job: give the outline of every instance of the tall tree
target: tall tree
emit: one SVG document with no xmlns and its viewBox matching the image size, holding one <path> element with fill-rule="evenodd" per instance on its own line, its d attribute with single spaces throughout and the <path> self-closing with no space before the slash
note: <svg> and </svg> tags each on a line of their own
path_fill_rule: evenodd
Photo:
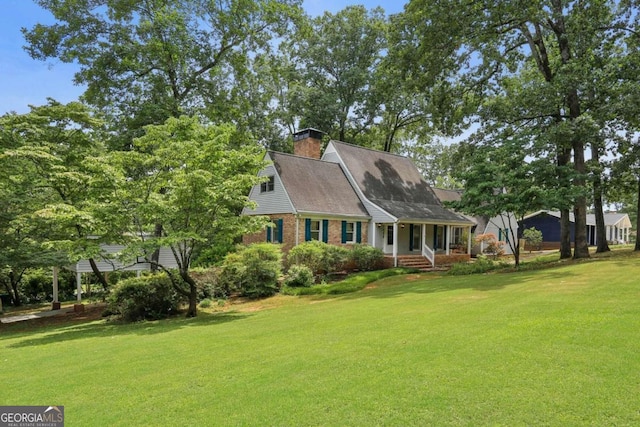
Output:
<svg viewBox="0 0 640 427">
<path fill-rule="evenodd" d="M 290 28 L 291 18 L 300 14 L 300 0 L 98 0 L 37 0 L 38 4 L 52 13 L 58 22 L 52 25 L 38 24 L 30 29 L 23 29 L 29 54 L 37 59 L 57 58 L 64 62 L 76 62 L 80 68 L 75 77 L 75 83 L 88 85 L 83 100 L 103 111 L 114 125 L 119 147 L 126 147 L 133 137 L 140 135 L 145 124 L 161 124 L 169 117 L 177 117 L 183 114 L 204 113 L 216 123 L 238 120 L 237 101 L 234 85 L 243 78 L 251 56 L 270 49 L 274 38 L 285 35 Z"/>
<path fill-rule="evenodd" d="M 327 12 L 322 16 L 311 19 L 309 25 L 302 27 L 295 37 L 294 44 L 296 65 L 301 69 L 304 84 L 298 92 L 297 107 L 302 110 L 300 126 L 317 128 L 326 132 L 333 138 L 348 142 L 354 142 L 357 137 L 373 125 L 373 120 L 379 113 L 380 106 L 371 103 L 370 92 L 374 83 L 374 75 L 386 47 L 386 21 L 383 10 L 379 8 L 369 11 L 363 6 L 349 6 L 335 14 Z"/>
<path fill-rule="evenodd" d="M 231 140 L 234 130 L 231 126 L 202 126 L 196 118 L 169 118 L 164 125 L 148 125 L 143 136 L 134 140 L 134 152 L 112 153 L 113 161 L 124 170 L 131 170 L 138 167 L 147 172 L 135 180 L 127 180 L 121 201 L 133 219 L 130 234 L 137 237 L 128 244 L 127 253 L 134 257 L 143 254 L 148 262 L 154 263 L 168 275 L 177 291 L 189 299 L 188 316 L 197 316 L 197 286 L 189 271 L 194 254 L 204 248 L 215 245 L 217 241 L 256 231 L 267 223 L 260 217 L 239 216 L 238 212 L 250 204 L 246 196 L 252 186 L 261 181 L 256 172 L 264 165 L 259 147 L 255 144 L 242 147 L 233 147 Z M 153 259 L 152 255 L 159 247 L 170 247 L 178 267 L 178 277 L 168 267 Z M 150 240 L 149 236 L 157 223 L 163 224 L 161 235 Z"/>
<path fill-rule="evenodd" d="M 476 105 L 493 96 L 505 96 L 505 84 L 516 76 L 534 72 L 538 76 L 528 81 L 536 87 L 540 96 L 535 109 L 523 109 L 514 98 L 516 110 L 508 113 L 513 120 L 515 111 L 521 116 L 507 125 L 518 126 L 541 120 L 553 122 L 564 131 L 553 133 L 563 138 L 554 140 L 558 170 L 564 170 L 572 158 L 574 171 L 571 180 L 576 229 L 574 258 L 589 257 L 586 235 L 587 171 L 585 157 L 587 142 L 583 139 L 584 115 L 591 113 L 587 99 L 589 93 L 598 92 L 610 81 L 599 79 L 591 72 L 599 60 L 615 53 L 612 48 L 622 32 L 621 27 L 634 16 L 634 5 L 602 1 L 582 2 L 563 2 L 559 0 L 520 1 L 487 5 L 473 1 L 453 2 L 432 2 L 424 0 L 412 0 L 405 9 L 402 30 L 412 49 L 404 49 L 414 60 L 408 69 L 419 81 L 425 73 L 427 82 L 434 82 L 434 74 L 456 80 L 462 99 Z M 504 111 L 494 111 L 490 119 L 494 123 L 505 123 Z M 568 212 L 562 216 L 568 222 Z"/>
<path fill-rule="evenodd" d="M 120 223 L 112 218 L 104 216 L 103 203 L 112 197 L 112 174 L 101 158 L 105 150 L 102 140 L 101 123 L 85 105 L 75 102 L 64 105 L 50 99 L 48 104 L 32 108 L 29 113 L 19 115 L 11 113 L 0 118 L 0 139 L 3 149 L 0 160 L 4 165 L 5 187 L 11 190 L 13 199 L 9 201 L 8 213 L 16 213 L 8 228 L 13 234 L 13 247 L 4 248 L 8 251 L 24 249 L 27 257 L 34 258 L 41 256 L 43 260 L 20 261 L 23 266 L 43 265 L 42 261 L 56 259 L 51 250 L 60 251 L 72 262 L 85 258 L 89 259 L 93 272 L 105 288 L 107 283 L 102 273 L 98 270 L 94 259 L 103 255 L 100 248 L 100 243 L 110 243 L 120 234 L 115 231 Z"/>
</svg>

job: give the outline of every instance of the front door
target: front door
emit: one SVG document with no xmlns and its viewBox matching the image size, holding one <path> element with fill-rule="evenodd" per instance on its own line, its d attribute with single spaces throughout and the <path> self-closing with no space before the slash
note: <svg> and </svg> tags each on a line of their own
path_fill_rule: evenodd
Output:
<svg viewBox="0 0 640 427">
<path fill-rule="evenodd" d="M 387 253 L 392 253 L 393 251 L 394 239 L 394 229 L 393 225 L 387 225 L 386 227 L 385 225 L 383 240 L 384 238 L 384 252 Z"/>
</svg>

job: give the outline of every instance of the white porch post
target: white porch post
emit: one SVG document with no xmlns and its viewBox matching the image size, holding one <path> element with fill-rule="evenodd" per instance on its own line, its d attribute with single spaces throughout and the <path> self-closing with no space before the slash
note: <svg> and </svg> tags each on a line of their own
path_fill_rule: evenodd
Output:
<svg viewBox="0 0 640 427">
<path fill-rule="evenodd" d="M 451 232 L 452 228 L 451 225 L 447 225 L 446 232 L 446 237 L 445 241 L 446 249 L 446 255 L 450 255 L 450 250 Z"/>
<path fill-rule="evenodd" d="M 369 223 L 371 224 L 369 228 L 369 234 L 371 237 L 371 246 L 375 248 L 376 246 L 376 241 L 377 227 L 376 223 L 373 220 Z"/>
<path fill-rule="evenodd" d="M 76 276 L 77 282 L 77 303 L 80 304 L 82 299 L 81 295 L 82 291 L 81 275 L 82 273 L 81 272 L 77 272 L 77 278 Z"/>
<path fill-rule="evenodd" d="M 393 251 L 394 263 L 394 267 L 397 267 L 398 263 L 398 258 L 397 260 L 398 252 L 398 223 L 394 221 L 393 228 Z"/>
<path fill-rule="evenodd" d="M 299 218 L 296 214 L 295 221 L 295 245 L 296 247 L 299 243 Z"/>
<path fill-rule="evenodd" d="M 423 248 L 426 244 L 426 224 L 421 224 L 421 241 Z M 422 248 L 420 248 L 420 249 L 422 253 Z"/>
<path fill-rule="evenodd" d="M 471 256 L 472 240 L 472 227 L 468 227 L 468 236 L 467 249 L 467 253 L 470 257 Z"/>
<path fill-rule="evenodd" d="M 58 277 L 58 267 L 53 267 L 53 302 L 59 302 L 59 298 Z"/>
</svg>

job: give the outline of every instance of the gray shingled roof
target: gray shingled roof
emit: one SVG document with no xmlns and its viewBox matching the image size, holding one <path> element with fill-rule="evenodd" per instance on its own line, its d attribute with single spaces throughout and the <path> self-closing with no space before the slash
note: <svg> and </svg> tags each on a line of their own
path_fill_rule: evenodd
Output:
<svg viewBox="0 0 640 427">
<path fill-rule="evenodd" d="M 446 222 L 469 223 L 468 219 L 461 215 L 443 207 L 440 201 L 431 188 L 424 180 L 412 161 L 408 158 L 388 153 L 356 146 L 336 141 L 331 141 L 365 197 L 398 219 L 431 220 Z"/>
<path fill-rule="evenodd" d="M 277 172 L 294 206 L 297 211 L 313 213 L 323 213 L 335 215 L 370 217 L 344 173 L 340 165 L 313 159 L 275 152 L 269 152 Z"/>
<path fill-rule="evenodd" d="M 610 212 L 605 212 L 604 214 L 605 226 L 611 226 L 615 225 L 621 221 L 627 214 Z M 545 213 L 549 215 L 557 218 L 561 217 L 561 211 L 553 211 L 541 210 L 529 215 L 525 216 L 525 220 L 526 219 Z M 595 214 L 586 214 L 586 224 L 588 225 L 595 226 L 596 224 Z M 569 214 L 570 222 L 573 223 L 575 222 L 574 213 L 570 212 Z"/>
<path fill-rule="evenodd" d="M 462 196 L 462 190 L 455 190 L 447 189 L 433 188 L 433 190 L 436 195 L 441 202 L 449 202 L 460 201 Z M 486 226 L 489 221 L 489 218 L 481 216 L 474 216 L 470 215 L 462 214 L 464 216 L 468 219 L 476 224 L 480 230 L 484 230 Z"/>
</svg>

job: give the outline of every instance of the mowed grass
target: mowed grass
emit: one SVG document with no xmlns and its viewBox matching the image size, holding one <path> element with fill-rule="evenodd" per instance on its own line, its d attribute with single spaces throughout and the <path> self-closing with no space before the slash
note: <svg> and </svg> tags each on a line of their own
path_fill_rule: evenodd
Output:
<svg viewBox="0 0 640 427">
<path fill-rule="evenodd" d="M 99 321 L 77 325 L 34 329 L 6 328 L 0 331 L 1 405 L 64 405 L 67 426 L 238 425 L 314 426 L 429 425 L 619 425 L 640 425 L 640 257 L 630 253 L 624 256 L 533 271 L 455 277 L 415 274 L 386 278 L 356 293 L 329 297 L 276 297 L 233 312 L 202 314 L 197 318 L 124 325 Z"/>
</svg>

